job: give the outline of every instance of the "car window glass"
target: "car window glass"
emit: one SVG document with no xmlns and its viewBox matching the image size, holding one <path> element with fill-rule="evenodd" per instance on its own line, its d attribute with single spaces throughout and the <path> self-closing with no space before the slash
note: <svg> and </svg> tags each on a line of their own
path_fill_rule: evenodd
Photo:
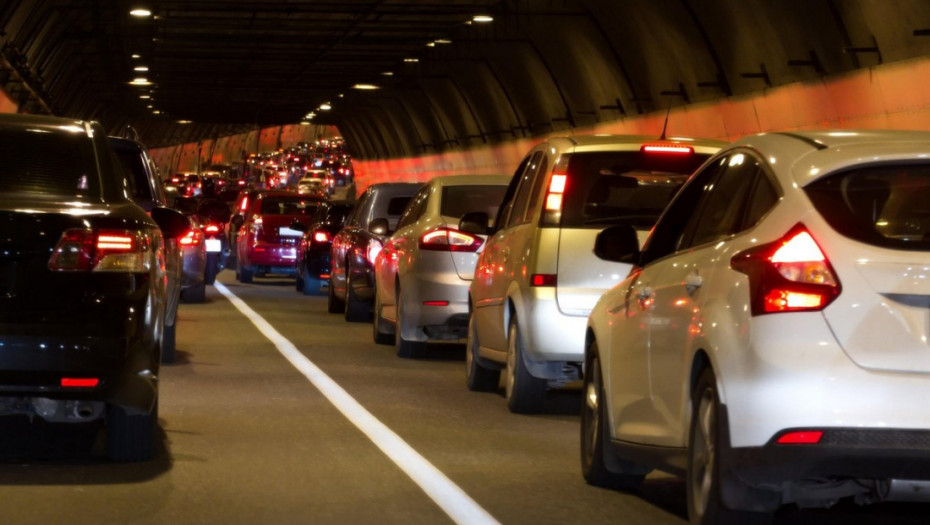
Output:
<svg viewBox="0 0 930 525">
<path fill-rule="evenodd" d="M 496 229 L 498 225 L 502 226 L 505 225 L 509 218 L 510 211 L 512 207 L 516 189 L 521 179 L 522 174 L 531 157 L 525 157 L 515 171 L 505 192 L 503 200 L 499 208 L 496 216 L 489 218 L 493 220 L 492 227 Z"/>
<path fill-rule="evenodd" d="M 442 188 L 440 207 L 440 215 L 447 217 L 461 218 L 464 214 L 472 212 L 484 212 L 491 216 L 496 215 L 497 209 L 506 190 L 506 186 L 500 185 L 461 185 L 453 186 L 449 185 Z"/>
<path fill-rule="evenodd" d="M 531 199 L 528 204 L 524 213 L 523 222 L 532 222 L 536 217 L 537 210 L 539 209 L 542 198 L 544 192 L 542 187 L 547 179 L 548 165 L 548 157 L 543 154 L 537 174 L 531 187 Z"/>
<path fill-rule="evenodd" d="M 428 195 L 430 187 L 425 185 L 411 200 L 398 221 L 397 228 L 399 229 L 413 223 L 422 215 Z"/>
<path fill-rule="evenodd" d="M 369 201 L 371 198 L 371 190 L 366 190 L 359 198 L 357 205 L 351 216 L 347 221 L 347 225 L 358 226 L 365 209 L 369 206 Z"/>
<path fill-rule="evenodd" d="M 727 163 L 719 177 L 711 184 L 699 205 L 699 216 L 686 229 L 686 233 L 682 238 L 679 248 L 699 245 L 715 241 L 738 232 L 742 226 L 742 215 L 749 191 L 760 172 L 760 165 L 754 157 L 744 153 L 735 153 L 729 157 Z"/>
<path fill-rule="evenodd" d="M 101 186 L 93 143 L 85 134 L 52 132 L 46 133 L 25 133 L 10 130 L 0 132 L 0 166 L 3 174 L 0 178 L 0 194 L 26 193 L 85 198 L 101 195 Z"/>
<path fill-rule="evenodd" d="M 655 226 L 644 247 L 640 263 L 644 265 L 670 254 L 677 250 L 687 225 L 694 222 L 693 218 L 697 216 L 698 205 L 705 193 L 713 186 L 713 182 L 721 171 L 726 167 L 728 157 L 724 157 L 709 164 L 702 170 L 696 173 L 678 193 L 662 214 L 660 220 Z"/>
<path fill-rule="evenodd" d="M 746 213 L 743 222 L 741 231 L 755 225 L 778 201 L 780 197 L 778 191 L 773 183 L 762 172 L 757 178 L 757 181 L 748 202 Z"/>
<path fill-rule="evenodd" d="M 533 185 L 534 176 L 537 174 L 540 163 L 543 156 L 543 152 L 536 152 L 533 156 L 522 175 L 513 201 L 513 205 L 508 222 L 508 226 L 523 223 L 528 202 Z"/>
</svg>

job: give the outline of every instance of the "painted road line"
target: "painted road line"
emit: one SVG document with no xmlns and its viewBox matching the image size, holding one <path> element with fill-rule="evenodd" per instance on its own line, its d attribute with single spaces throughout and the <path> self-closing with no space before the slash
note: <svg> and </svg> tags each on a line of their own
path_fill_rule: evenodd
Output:
<svg viewBox="0 0 930 525">
<path fill-rule="evenodd" d="M 453 482 L 389 428 L 378 420 L 341 387 L 298 350 L 295 345 L 278 332 L 263 318 L 221 283 L 217 282 L 213 286 L 254 324 L 259 331 L 276 346 L 280 353 L 297 369 L 351 422 L 358 428 L 403 471 L 455 522 L 461 524 L 496 524 L 500 523 Z"/>
</svg>

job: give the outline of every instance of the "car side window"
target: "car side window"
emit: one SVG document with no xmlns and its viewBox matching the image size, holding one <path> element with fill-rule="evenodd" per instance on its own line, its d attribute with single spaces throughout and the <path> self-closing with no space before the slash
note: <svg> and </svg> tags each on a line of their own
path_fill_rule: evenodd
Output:
<svg viewBox="0 0 930 525">
<path fill-rule="evenodd" d="M 509 220 L 510 213 L 512 209 L 517 188 L 522 178 L 522 175 L 531 157 L 526 156 L 515 171 L 506 191 L 501 205 L 499 208 L 493 224 L 495 230 L 499 230 L 505 226 Z"/>
<path fill-rule="evenodd" d="M 727 164 L 721 173 L 708 189 L 699 205 L 699 213 L 694 221 L 690 221 L 680 242 L 679 249 L 713 242 L 738 232 L 743 226 L 743 214 L 749 193 L 761 171 L 760 163 L 753 157 L 745 153 L 735 153 L 728 157 Z"/>
<path fill-rule="evenodd" d="M 543 152 L 537 151 L 532 157 L 521 177 L 513 203 L 513 207 L 508 221 L 507 226 L 511 226 L 524 223 L 525 219 L 526 211 L 533 185 L 534 177 L 538 173 L 541 160 L 543 157 Z"/>
<path fill-rule="evenodd" d="M 360 218 L 364 213 L 364 210 L 368 207 L 371 196 L 371 191 L 366 189 L 366 192 L 360 197 L 351 217 L 346 224 L 350 226 L 358 226 Z"/>
<path fill-rule="evenodd" d="M 536 218 L 535 214 L 540 205 L 544 191 L 543 187 L 548 175 L 548 157 L 544 154 L 540 162 L 534 182 L 531 187 L 531 198 L 526 209 L 523 222 L 531 222 Z"/>
<path fill-rule="evenodd" d="M 425 184 L 411 200 L 401 216 L 397 225 L 397 230 L 417 221 L 425 212 L 431 186 Z"/>
</svg>

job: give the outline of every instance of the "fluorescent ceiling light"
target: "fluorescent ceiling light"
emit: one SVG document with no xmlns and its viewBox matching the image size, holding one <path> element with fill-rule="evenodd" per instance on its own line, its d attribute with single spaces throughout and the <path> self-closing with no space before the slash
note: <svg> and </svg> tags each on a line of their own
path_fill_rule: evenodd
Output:
<svg viewBox="0 0 930 525">
<path fill-rule="evenodd" d="M 147 9 L 143 8 L 135 8 L 130 11 L 130 15 L 137 17 L 148 17 L 152 15 L 151 11 Z"/>
<path fill-rule="evenodd" d="M 353 89 L 362 90 L 375 90 L 379 89 L 379 86 L 373 84 L 369 84 L 359 83 L 359 84 L 352 85 Z"/>
</svg>

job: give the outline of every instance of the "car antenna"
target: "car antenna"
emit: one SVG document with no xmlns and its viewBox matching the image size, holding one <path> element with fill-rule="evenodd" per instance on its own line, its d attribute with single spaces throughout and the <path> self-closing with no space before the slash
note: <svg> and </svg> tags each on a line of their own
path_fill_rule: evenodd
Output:
<svg viewBox="0 0 930 525">
<path fill-rule="evenodd" d="M 671 103 L 670 101 L 667 111 L 664 123 L 662 132 L 659 140 L 666 140 L 667 124 L 668 126 L 670 112 L 671 108 Z"/>
</svg>

